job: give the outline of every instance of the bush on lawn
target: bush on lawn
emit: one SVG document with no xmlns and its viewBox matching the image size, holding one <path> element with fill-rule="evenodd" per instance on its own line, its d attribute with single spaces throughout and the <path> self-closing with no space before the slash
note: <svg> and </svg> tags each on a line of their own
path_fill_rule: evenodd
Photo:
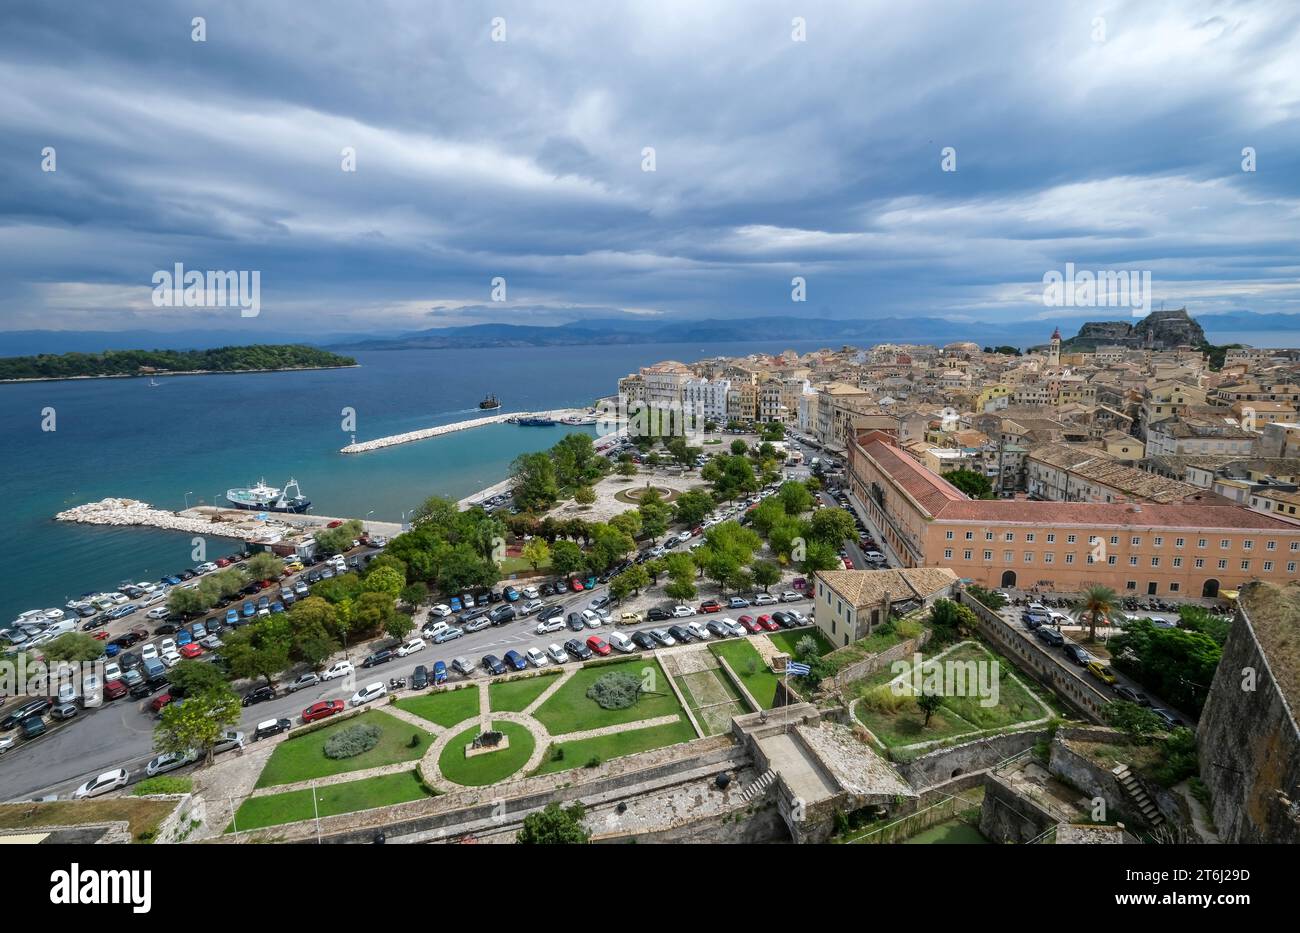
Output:
<svg viewBox="0 0 1300 933">
<path fill-rule="evenodd" d="M 624 672 L 612 672 L 597 679 L 588 689 L 586 695 L 596 701 L 598 705 L 607 710 L 619 710 L 631 708 L 637 701 L 641 692 L 641 680 Z"/>
<path fill-rule="evenodd" d="M 896 692 L 891 684 L 883 684 L 872 688 L 864 693 L 860 701 L 863 708 L 870 711 L 880 713 L 896 713 L 915 703 L 915 699 L 909 694 Z"/>
<path fill-rule="evenodd" d="M 368 723 L 360 723 L 341 730 L 326 741 L 323 751 L 327 758 L 338 760 L 357 756 L 375 747 L 382 736 L 382 728 Z"/>
</svg>

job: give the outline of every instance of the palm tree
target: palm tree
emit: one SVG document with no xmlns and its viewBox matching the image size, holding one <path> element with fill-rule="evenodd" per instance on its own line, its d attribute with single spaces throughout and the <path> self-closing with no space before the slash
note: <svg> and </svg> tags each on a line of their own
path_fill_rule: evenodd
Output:
<svg viewBox="0 0 1300 933">
<path fill-rule="evenodd" d="M 1096 642 L 1096 628 L 1099 622 L 1105 622 L 1115 610 L 1118 602 L 1118 596 L 1111 588 L 1101 585 L 1094 585 L 1087 588 L 1076 605 L 1074 615 L 1081 620 L 1086 619 L 1089 626 L 1089 640 Z"/>
</svg>

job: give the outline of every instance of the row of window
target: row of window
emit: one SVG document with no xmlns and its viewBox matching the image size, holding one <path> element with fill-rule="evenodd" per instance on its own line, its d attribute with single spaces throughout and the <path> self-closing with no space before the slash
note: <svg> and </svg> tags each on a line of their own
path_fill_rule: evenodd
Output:
<svg viewBox="0 0 1300 933">
<path fill-rule="evenodd" d="M 1025 543 L 1036 543 L 1037 532 L 1025 532 L 1024 537 Z M 1151 544 L 1155 547 L 1162 547 L 1165 542 L 1164 536 L 1153 536 Z M 1254 550 L 1255 541 L 1251 539 L 1244 539 L 1241 543 L 1244 550 Z M 1016 540 L 1016 532 L 1004 532 L 1002 541 L 1010 543 Z M 1143 540 L 1141 536 L 1131 536 L 1129 545 L 1140 548 Z M 1232 539 L 1219 539 L 1219 547 L 1226 550 L 1232 547 Z M 1277 550 L 1278 541 L 1269 539 L 1265 544 L 1265 549 L 1269 551 Z M 1209 547 L 1208 538 L 1197 538 L 1197 550 Z M 1175 537 L 1174 548 L 1184 548 L 1186 544 L 1185 537 Z M 1054 533 L 1045 533 L 1045 541 L 1050 544 L 1056 542 L 1058 536 Z M 1067 534 L 1065 544 L 1075 544 L 1078 538 L 1077 534 Z M 1289 550 L 1293 552 L 1300 551 L 1300 541 L 1290 541 Z M 1110 535 L 1109 544 L 1117 547 L 1120 542 L 1120 535 Z M 984 531 L 984 541 L 995 541 L 995 533 L 991 531 Z M 963 540 L 974 541 L 975 531 L 965 531 Z M 1088 545 L 1094 545 L 1100 542 L 1100 536 L 1088 536 Z M 945 540 L 954 540 L 956 534 L 952 529 L 945 532 Z"/>
<path fill-rule="evenodd" d="M 1044 551 L 1041 555 L 1043 564 L 1054 564 L 1056 554 Z M 1002 562 L 1007 564 L 1015 562 L 1014 551 L 1002 551 Z M 1026 550 L 1023 554 L 1023 563 L 1033 564 L 1036 552 Z M 1262 572 L 1269 573 L 1274 570 L 1274 561 L 1267 560 L 1262 562 Z M 1239 562 L 1239 570 L 1246 571 L 1251 570 L 1252 560 L 1244 559 Z M 974 550 L 967 549 L 962 551 L 962 561 L 973 561 Z M 983 561 L 991 563 L 994 559 L 994 550 L 983 550 Z M 1176 569 L 1184 567 L 1184 558 L 1174 557 L 1170 565 Z M 1217 570 L 1228 570 L 1229 559 L 1217 559 Z M 1064 554 L 1064 564 L 1074 564 L 1077 556 L 1071 552 Z M 1206 565 L 1205 558 L 1194 558 L 1195 569 L 1204 569 Z M 1150 567 L 1161 568 L 1161 557 L 1150 557 Z M 1297 573 L 1297 562 L 1291 561 L 1286 564 L 1288 573 Z M 1116 555 L 1110 555 L 1105 558 L 1107 565 L 1116 566 L 1118 562 Z M 1139 567 L 1139 556 L 1129 556 L 1128 566 Z M 949 548 L 944 550 L 944 559 L 953 560 L 954 550 Z M 1097 560 L 1093 554 L 1087 554 L 1086 564 L 1095 564 Z"/>
</svg>

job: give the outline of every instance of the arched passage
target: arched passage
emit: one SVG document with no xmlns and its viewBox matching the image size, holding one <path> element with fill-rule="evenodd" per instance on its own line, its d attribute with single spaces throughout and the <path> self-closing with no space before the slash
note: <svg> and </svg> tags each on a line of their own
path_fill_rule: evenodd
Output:
<svg viewBox="0 0 1300 933">
<path fill-rule="evenodd" d="M 1005 588 L 1015 588 L 1017 576 L 1015 571 L 1007 570 L 1002 575 L 1001 582 L 1001 586 Z"/>
<path fill-rule="evenodd" d="M 1217 598 L 1219 591 L 1219 581 L 1215 579 L 1210 579 L 1204 582 L 1201 594 L 1203 598 Z"/>
</svg>

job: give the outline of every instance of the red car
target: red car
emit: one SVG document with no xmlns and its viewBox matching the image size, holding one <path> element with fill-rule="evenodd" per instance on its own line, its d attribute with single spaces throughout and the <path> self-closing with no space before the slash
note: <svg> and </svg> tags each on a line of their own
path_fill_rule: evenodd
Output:
<svg viewBox="0 0 1300 933">
<path fill-rule="evenodd" d="M 710 600 L 701 604 L 700 608 L 700 612 L 707 613 L 713 613 L 720 612 L 722 608 L 721 604 L 715 600 Z"/>
<path fill-rule="evenodd" d="M 607 642 L 606 642 L 598 636 L 593 635 L 587 639 L 586 644 L 591 651 L 600 656 L 606 656 L 611 653 L 611 649 Z"/>
<path fill-rule="evenodd" d="M 770 615 L 760 615 L 755 623 L 761 628 L 758 630 L 777 631 L 781 628 L 780 624 L 773 620 Z"/>
<path fill-rule="evenodd" d="M 850 570 L 854 569 L 854 565 L 851 559 L 847 557 L 841 558 L 845 570 Z"/>
<path fill-rule="evenodd" d="M 194 643 L 190 643 L 180 647 L 179 652 L 183 658 L 190 659 L 194 659 L 203 655 L 203 649 L 198 645 Z"/>
<path fill-rule="evenodd" d="M 109 681 L 104 685 L 103 692 L 103 699 L 111 701 L 127 695 L 128 689 L 124 683 L 120 680 L 115 679 Z"/>
<path fill-rule="evenodd" d="M 162 693 L 155 697 L 150 704 L 150 708 L 153 712 L 158 713 L 167 705 L 172 702 L 172 696 L 168 693 Z"/>
<path fill-rule="evenodd" d="M 109 631 L 102 629 L 93 633 L 91 637 L 97 640 L 107 640 L 109 637 Z"/>
<path fill-rule="evenodd" d="M 758 623 L 752 616 L 747 615 L 743 615 L 738 618 L 738 622 L 746 628 L 750 633 L 760 633 L 764 631 L 763 626 Z"/>
<path fill-rule="evenodd" d="M 331 528 L 330 529 L 339 527 L 343 524 L 343 520 L 333 520 L 327 524 L 327 528 Z"/>
<path fill-rule="evenodd" d="M 224 558 L 219 558 L 216 562 L 217 566 L 223 568 L 230 566 L 231 562 L 229 558 L 222 557 Z"/>
<path fill-rule="evenodd" d="M 579 592 L 584 590 L 583 582 L 575 578 L 570 581 L 570 589 L 574 592 Z"/>
<path fill-rule="evenodd" d="M 308 723 L 331 716 L 345 710 L 345 704 L 343 700 L 319 701 L 302 711 L 302 719 L 304 723 Z"/>
</svg>

